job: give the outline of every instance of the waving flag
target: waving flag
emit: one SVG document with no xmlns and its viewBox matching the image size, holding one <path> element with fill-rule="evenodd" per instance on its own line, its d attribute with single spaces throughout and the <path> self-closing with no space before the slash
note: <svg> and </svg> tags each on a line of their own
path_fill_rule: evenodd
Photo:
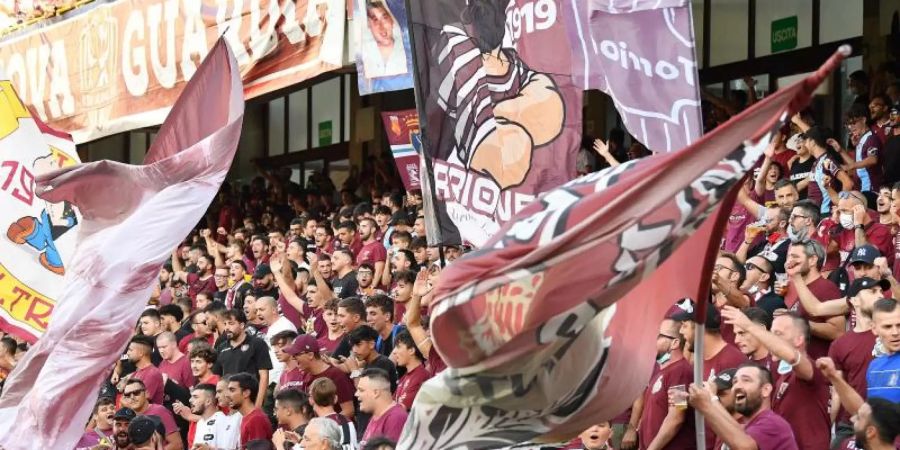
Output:
<svg viewBox="0 0 900 450">
<path fill-rule="evenodd" d="M 717 210 L 735 194 L 732 190 L 758 160 L 774 132 L 788 116 L 805 106 L 817 85 L 837 66 L 844 55 L 836 53 L 817 73 L 759 103 L 683 151 L 656 155 L 575 180 L 541 196 L 502 228 L 483 248 L 448 267 L 441 276 L 432 310 L 431 331 L 435 347 L 450 367 L 421 388 L 400 441 L 400 449 L 499 448 L 529 441 L 554 442 L 572 437 L 592 424 L 614 417 L 625 410 L 645 385 L 650 374 L 658 322 L 679 297 L 707 298 L 710 262 L 715 256 L 724 222 Z"/>
<path fill-rule="evenodd" d="M 34 177 L 54 170 L 80 163 L 75 146 L 69 135 L 52 130 L 32 115 L 19 98 L 10 81 L 4 79 L 0 84 L 0 229 L 5 230 L 5 237 L 0 237 L 0 329 L 34 344 L 46 329 L 56 301 L 62 290 L 62 281 L 66 266 L 75 249 L 79 218 L 76 209 L 68 202 L 51 203 L 34 195 Z"/>
<path fill-rule="evenodd" d="M 160 131 L 141 167 L 106 161 L 74 166 L 36 177 L 36 195 L 51 203 L 68 202 L 78 207 L 83 215 L 76 251 L 72 257 L 54 318 L 45 334 L 11 373 L 0 401 L 0 448 L 7 450 L 73 448 L 83 431 L 101 385 L 132 334 L 134 325 L 151 294 L 159 269 L 175 246 L 184 238 L 205 212 L 229 170 L 237 147 L 244 111 L 243 93 L 236 59 L 222 39 L 214 47 L 182 93 Z"/>
<path fill-rule="evenodd" d="M 584 89 L 600 89 L 611 97 L 629 132 L 653 151 L 670 152 L 685 148 L 698 139 L 702 132 L 702 119 L 690 0 L 561 0 L 565 11 L 566 27 L 571 45 L 574 49 L 573 74 L 577 84 Z"/>
<path fill-rule="evenodd" d="M 414 45 L 417 88 L 424 155 L 427 159 L 422 179 L 429 244 L 467 242 L 480 246 L 506 222 L 539 194 L 568 182 L 575 176 L 575 159 L 581 140 L 581 89 L 572 82 L 569 45 L 558 0 L 431 0 L 408 2 Z"/>
</svg>

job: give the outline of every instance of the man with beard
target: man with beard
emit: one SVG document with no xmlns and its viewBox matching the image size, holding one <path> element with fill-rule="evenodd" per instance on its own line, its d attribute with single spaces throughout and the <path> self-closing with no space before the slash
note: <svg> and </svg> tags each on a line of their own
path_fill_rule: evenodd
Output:
<svg viewBox="0 0 900 450">
<path fill-rule="evenodd" d="M 223 314 L 224 324 L 224 331 L 223 336 L 228 342 L 220 351 L 213 369 L 214 373 L 224 378 L 232 374 L 246 372 L 254 375 L 258 381 L 258 386 L 256 392 L 265 393 L 269 380 L 269 372 L 273 367 L 270 358 L 267 344 L 260 339 L 249 335 L 245 332 L 246 318 L 242 310 L 233 309 L 227 311 Z M 253 393 L 257 407 L 261 407 L 264 399 L 264 395 L 257 396 Z"/>
<path fill-rule="evenodd" d="M 397 273 L 410 270 L 414 272 L 418 272 L 418 269 L 413 252 L 407 249 L 394 247 L 390 250 L 390 254 L 388 270 L 385 270 L 380 281 L 382 286 L 393 290 L 397 281 L 396 276 Z"/>
<path fill-rule="evenodd" d="M 744 241 L 736 252 L 737 259 L 744 261 L 753 256 L 762 255 L 771 261 L 774 266 L 774 272 L 782 275 L 785 271 L 784 266 L 790 241 L 787 234 L 790 212 L 789 208 L 767 208 L 764 218 L 764 223 L 762 227 L 747 227 Z M 761 232 L 765 232 L 761 239 L 756 238 Z"/>
<path fill-rule="evenodd" d="M 173 279 L 184 281 L 188 287 L 187 295 L 193 300 L 199 292 L 212 292 L 216 290 L 215 281 L 213 276 L 213 272 L 215 267 L 214 258 L 206 254 L 199 254 L 197 261 L 197 273 L 187 272 L 182 263 L 175 253 L 172 254 L 172 264 L 174 271 Z"/>
<path fill-rule="evenodd" d="M 788 179 L 782 178 L 774 183 L 775 208 L 783 208 L 792 209 L 800 199 L 800 194 L 795 184 Z M 745 191 L 741 190 L 738 197 L 739 203 L 758 219 L 764 219 L 771 208 L 763 205 L 753 200 Z"/>
<path fill-rule="evenodd" d="M 250 373 L 242 372 L 230 375 L 227 379 L 227 391 L 231 409 L 237 411 L 241 414 L 240 425 L 240 443 L 247 443 L 254 439 L 271 440 L 273 432 L 271 423 L 259 405 L 266 391 L 257 391 L 258 387 L 266 385 L 257 382 L 256 378 Z"/>
<path fill-rule="evenodd" d="M 153 338 L 143 335 L 136 335 L 131 340 L 128 346 L 127 353 L 128 360 L 137 368 L 130 376 L 131 379 L 140 380 L 145 387 L 148 396 L 153 403 L 162 404 L 164 399 L 164 386 L 162 372 L 151 361 L 151 353 L 154 346 L 154 342 Z"/>
<path fill-rule="evenodd" d="M 247 270 L 247 266 L 244 261 L 237 260 L 230 263 L 230 279 L 233 284 L 229 289 L 224 304 L 227 309 L 243 309 L 244 298 L 247 294 L 252 289 L 252 285 L 246 281 L 245 276 Z"/>
<path fill-rule="evenodd" d="M 880 398 L 872 398 L 862 405 L 854 418 L 855 448 L 869 450 L 892 450 L 896 448 L 894 444 L 900 434 L 900 405 Z"/>
<path fill-rule="evenodd" d="M 694 319 L 696 307 L 691 305 L 690 311 L 685 310 L 672 315 L 672 319 L 681 322 L 679 332 L 681 337 L 685 342 L 685 351 L 691 355 L 688 359 L 699 357 L 703 357 L 703 379 L 707 379 L 725 370 L 736 367 L 746 361 L 746 357 L 733 345 L 725 340 L 722 335 L 720 314 L 713 305 L 708 305 L 706 311 L 703 347 L 703 355 L 694 355 L 694 330 L 695 324 Z"/>
<path fill-rule="evenodd" d="M 705 387 L 694 384 L 690 386 L 690 405 L 702 413 L 706 423 L 730 449 L 748 449 L 797 450 L 798 446 L 790 426 L 786 421 L 772 410 L 773 385 L 771 375 L 768 370 L 748 362 L 741 365 L 735 373 L 732 390 L 734 397 L 734 411 L 742 416 L 741 421 L 735 420 L 722 404 L 714 400 Z"/>
<path fill-rule="evenodd" d="M 124 450 L 131 449 L 132 447 L 128 432 L 129 423 L 138 415 L 131 409 L 126 407 L 122 407 L 116 411 L 113 417 L 113 434 L 112 436 L 114 445 L 113 450 Z"/>
<path fill-rule="evenodd" d="M 411 299 L 416 276 L 416 272 L 409 270 L 403 270 L 395 273 L 394 278 L 395 283 L 390 295 L 394 300 L 394 312 L 393 316 L 396 323 L 405 324 L 406 305 Z"/>
<path fill-rule="evenodd" d="M 271 297 L 278 298 L 279 292 L 274 279 L 274 276 L 268 263 L 258 264 L 253 275 L 254 286 L 251 291 L 256 298 Z"/>
<path fill-rule="evenodd" d="M 377 235 L 378 227 L 374 219 L 366 218 L 359 222 L 359 230 L 362 246 L 357 254 L 356 263 L 357 266 L 366 263 L 371 264 L 374 269 L 374 280 L 381 281 L 384 271 L 387 258 L 387 253 L 383 243 L 379 240 Z"/>
<path fill-rule="evenodd" d="M 199 416 L 195 426 L 195 430 L 191 450 L 238 449 L 240 442 L 240 429 L 241 415 L 226 415 L 218 409 L 216 397 L 216 385 L 203 383 L 196 386 L 191 392 L 190 409 L 192 414 Z"/>
<path fill-rule="evenodd" d="M 643 449 L 692 449 L 695 443 L 694 436 L 693 412 L 679 409 L 668 403 L 668 391 L 675 386 L 689 384 L 693 377 L 691 366 L 683 357 L 684 340 L 678 335 L 679 322 L 668 318 L 661 322 L 657 339 L 657 361 L 661 361 L 659 370 L 643 393 L 643 409 L 638 430 L 639 440 Z"/>
<path fill-rule="evenodd" d="M 357 233 L 357 227 L 355 223 L 349 220 L 340 223 L 337 234 L 338 242 L 340 248 L 349 249 L 353 254 L 357 254 L 361 251 L 363 244 Z"/>
<path fill-rule="evenodd" d="M 818 317 L 811 315 L 799 300 L 799 296 L 811 296 L 819 302 L 841 298 L 841 291 L 833 282 L 821 276 L 820 270 L 825 259 L 825 251 L 821 244 L 815 241 L 794 242 L 790 247 L 786 267 L 790 285 L 794 289 L 789 289 L 785 299 L 785 304 L 810 322 L 811 331 L 812 335 L 809 340 L 807 349 L 810 356 L 815 359 L 827 355 L 831 342 L 842 335 L 845 329 L 846 320 L 842 314 L 828 317 Z"/>
<path fill-rule="evenodd" d="M 178 344 L 179 350 L 186 353 L 188 352 L 187 347 L 190 341 L 195 338 L 200 338 L 205 339 L 211 346 L 215 343 L 215 338 L 207 324 L 207 318 L 206 309 L 213 304 L 211 304 L 202 310 L 197 311 L 190 317 L 193 333 L 189 334 L 180 340 Z M 215 305 L 223 305 L 216 301 Z"/>
<path fill-rule="evenodd" d="M 251 267 L 246 268 L 249 271 L 254 272 L 259 265 L 268 263 L 269 257 L 269 242 L 267 237 L 263 235 L 254 235 L 251 239 L 250 248 L 252 256 Z"/>
<path fill-rule="evenodd" d="M 828 381 L 822 371 L 816 368 L 807 351 L 810 329 L 809 324 L 802 316 L 790 311 L 776 315 L 773 321 L 770 331 L 748 319 L 741 311 L 731 307 L 725 307 L 722 312 L 723 318 L 736 327 L 746 331 L 761 342 L 768 349 L 772 355 L 780 360 L 778 371 L 781 376 L 776 382 L 772 404 L 772 409 L 789 423 L 796 438 L 799 449 L 814 450 L 829 448 L 831 424 L 828 405 L 830 397 Z"/>
</svg>

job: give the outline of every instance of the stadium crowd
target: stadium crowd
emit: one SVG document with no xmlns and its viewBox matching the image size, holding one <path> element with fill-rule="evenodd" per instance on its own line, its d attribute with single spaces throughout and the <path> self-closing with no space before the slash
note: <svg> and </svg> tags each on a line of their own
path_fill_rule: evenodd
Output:
<svg viewBox="0 0 900 450">
<path fill-rule="evenodd" d="M 376 170 L 354 177 L 339 192 L 323 174 L 304 187 L 289 182 L 289 173 L 268 171 L 241 189 L 226 184 L 201 224 L 160 271 L 158 287 L 136 326 L 135 334 L 101 392 L 78 449 L 393 449 L 421 385 L 446 367 L 429 340 L 428 321 L 432 290 L 444 269 L 468 250 L 459 246 L 430 247 L 427 242 L 421 193 L 399 191 L 396 179 Z M 812 111 L 795 116 L 766 150 L 757 175 L 749 179 L 732 211 L 712 277 L 712 296 L 706 317 L 702 354 L 694 354 L 694 301 L 677 298 L 658 330 L 656 368 L 644 392 L 618 418 L 592 426 L 569 444 L 571 449 L 695 449 L 694 410 L 706 419 L 706 449 L 895 449 L 900 426 L 900 292 L 900 108 L 888 95 L 869 95 L 864 72 L 852 74 L 859 93 L 845 118 L 849 140 L 843 145 L 838 134 L 818 124 Z M 616 132 L 609 141 L 591 141 L 598 160 L 609 166 L 648 153 L 638 143 L 625 150 L 624 133 Z M 0 372 L 7 374 L 27 347 L 7 335 L 0 346 Z M 704 384 L 693 384 L 693 358 L 702 358 Z M 594 171 L 594 160 L 579 157 L 579 171 Z"/>
</svg>

